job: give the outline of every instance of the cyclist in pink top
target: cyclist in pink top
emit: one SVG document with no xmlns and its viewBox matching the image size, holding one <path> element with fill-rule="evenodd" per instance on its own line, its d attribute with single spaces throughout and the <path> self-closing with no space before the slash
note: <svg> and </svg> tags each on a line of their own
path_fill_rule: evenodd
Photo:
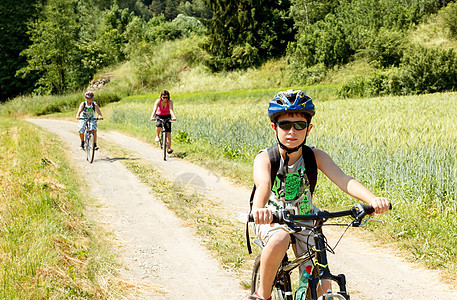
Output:
<svg viewBox="0 0 457 300">
<path fill-rule="evenodd" d="M 155 101 L 153 111 L 150 120 L 152 121 L 156 121 L 156 136 L 155 141 L 158 142 L 161 129 L 162 125 L 164 128 L 164 130 L 167 134 L 167 142 L 168 148 L 167 152 L 172 154 L 173 150 L 171 148 L 171 122 L 165 122 L 168 120 L 177 121 L 173 109 L 173 102 L 170 98 L 170 93 L 166 90 L 162 90 L 160 98 Z"/>
</svg>

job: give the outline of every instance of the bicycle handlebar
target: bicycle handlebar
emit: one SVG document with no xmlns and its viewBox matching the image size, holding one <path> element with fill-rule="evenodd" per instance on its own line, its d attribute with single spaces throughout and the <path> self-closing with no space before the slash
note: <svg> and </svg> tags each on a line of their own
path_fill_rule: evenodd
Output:
<svg viewBox="0 0 457 300">
<path fill-rule="evenodd" d="M 308 215 L 293 215 L 288 211 L 284 210 L 278 211 L 273 214 L 273 219 L 272 223 L 285 224 L 292 224 L 297 221 L 324 220 L 346 216 L 352 216 L 356 222 L 354 226 L 360 225 L 360 222 L 365 216 L 374 212 L 374 208 L 370 205 L 362 204 L 355 204 L 351 209 L 337 212 L 319 211 L 317 213 Z M 248 219 L 249 222 L 254 222 L 252 214 L 249 214 Z M 392 204 L 390 204 L 390 209 L 392 209 Z"/>
<path fill-rule="evenodd" d="M 101 119 L 97 117 L 98 118 L 91 117 L 87 118 L 83 117 L 79 117 L 76 119 L 81 120 L 103 120 Z"/>
</svg>

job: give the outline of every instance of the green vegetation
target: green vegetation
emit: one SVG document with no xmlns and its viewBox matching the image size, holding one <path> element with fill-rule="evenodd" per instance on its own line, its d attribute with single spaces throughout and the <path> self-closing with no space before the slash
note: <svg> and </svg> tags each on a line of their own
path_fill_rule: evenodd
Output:
<svg viewBox="0 0 457 300">
<path fill-rule="evenodd" d="M 0 172 L 1 176 L 0 235 L 1 262 L 0 273 L 0 298 L 5 299 L 42 299 L 46 298 L 97 299 L 106 299 L 119 292 L 113 274 L 115 270 L 113 255 L 102 241 L 106 238 L 101 230 L 97 230 L 84 216 L 84 201 L 80 188 L 76 184 L 76 175 L 69 167 L 62 147 L 51 134 L 42 132 L 35 127 L 24 121 L 3 118 L 0 122 L 0 148 L 1 157 Z"/>
<path fill-rule="evenodd" d="M 50 0 L 45 2 L 34 0 L 35 6 L 28 3 L 24 10 L 11 10 L 9 5 L 3 5 L 14 17 L 3 22 L 6 33 L 6 42 L 11 49 L 0 55 L 11 64 L 0 70 L 2 90 L 1 101 L 24 92 L 43 95 L 68 93 L 84 89 L 96 74 L 123 64 L 131 64 L 135 77 L 132 89 L 123 92 L 122 97 L 134 92 L 157 89 L 164 83 L 174 83 L 183 79 L 180 73 L 194 69 L 203 69 L 207 72 L 245 71 L 276 60 L 282 60 L 281 86 L 307 85 L 327 83 L 335 69 L 345 68 L 355 61 L 364 61 L 370 65 L 370 71 L 355 78 L 350 77 L 342 82 L 340 97 L 420 94 L 434 92 L 451 91 L 455 90 L 457 55 L 455 51 L 456 4 L 448 0 L 400 1 L 389 0 L 299 1 L 253 1 L 165 0 L 106 0 L 102 1 L 84 0 Z M 436 29 L 435 43 L 414 38 L 419 30 L 430 24 Z M 166 44 L 177 41 L 172 48 Z M 13 36 L 29 37 L 16 40 Z"/>
</svg>

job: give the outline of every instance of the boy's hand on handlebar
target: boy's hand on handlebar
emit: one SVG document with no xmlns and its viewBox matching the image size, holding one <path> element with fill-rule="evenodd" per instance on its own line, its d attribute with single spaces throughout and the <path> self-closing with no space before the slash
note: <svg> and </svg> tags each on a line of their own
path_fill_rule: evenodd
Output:
<svg viewBox="0 0 457 300">
<path fill-rule="evenodd" d="M 388 199 L 383 197 L 377 197 L 373 199 L 372 199 L 370 203 L 370 205 L 374 208 L 375 212 L 375 213 L 379 214 L 387 212 L 390 209 L 391 205 Z"/>
<path fill-rule="evenodd" d="M 273 226 L 272 222 L 273 220 L 273 213 L 270 209 L 266 208 L 258 208 L 260 209 L 255 209 L 252 211 L 252 215 L 255 223 L 258 224 L 270 224 Z"/>
</svg>

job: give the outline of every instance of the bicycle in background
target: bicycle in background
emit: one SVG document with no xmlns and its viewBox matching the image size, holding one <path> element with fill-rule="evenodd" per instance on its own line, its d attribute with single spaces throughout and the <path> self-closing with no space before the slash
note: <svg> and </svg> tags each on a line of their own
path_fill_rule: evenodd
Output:
<svg viewBox="0 0 457 300">
<path fill-rule="evenodd" d="M 334 253 L 334 249 L 338 243 L 332 248 L 328 245 L 327 240 L 322 230 L 323 224 L 330 219 L 349 216 L 353 219 L 349 224 L 325 224 L 328 225 L 337 225 L 351 227 L 360 227 L 365 225 L 370 221 L 382 222 L 382 221 L 370 218 L 364 219 L 365 216 L 374 212 L 373 206 L 368 205 L 356 204 L 349 210 L 335 212 L 319 211 L 315 214 L 305 215 L 294 215 L 285 210 L 277 212 L 274 216 L 273 223 L 283 224 L 287 225 L 285 230 L 291 234 L 306 230 L 310 230 L 310 238 L 314 239 L 315 245 L 294 259 L 289 260 L 286 253 L 276 275 L 272 289 L 272 299 L 286 300 L 323 300 L 327 299 L 344 300 L 349 300 L 350 297 L 346 289 L 346 279 L 344 274 L 334 275 L 330 273 L 327 257 L 327 252 Z M 297 299 L 292 289 L 291 278 L 291 272 L 302 263 L 311 260 L 313 265 L 313 269 L 308 279 L 306 290 L 301 298 Z M 259 255 L 255 261 L 252 273 L 251 284 L 251 294 L 257 291 L 260 280 L 260 262 L 261 255 Z M 317 298 L 318 284 L 322 279 L 330 280 L 337 283 L 339 290 L 337 293 L 331 290 L 325 291 L 323 295 Z M 314 221 L 314 226 L 304 225 L 299 221 Z M 261 241 L 254 241 L 258 246 L 263 248 Z M 252 214 L 248 221 L 253 222 Z"/>
<path fill-rule="evenodd" d="M 90 117 L 88 118 L 78 118 L 85 121 L 85 129 L 86 127 L 85 134 L 84 133 L 85 138 L 84 142 L 86 153 L 86 158 L 89 163 L 92 163 L 94 159 L 95 149 L 95 141 L 94 130 L 91 129 L 90 126 L 92 120 L 95 120 L 96 123 L 99 119 L 100 118 Z"/>
<path fill-rule="evenodd" d="M 167 132 L 164 131 L 165 126 L 169 126 L 168 122 L 169 123 L 171 124 L 171 119 L 156 119 L 156 121 L 158 121 L 162 123 L 161 129 L 159 137 L 159 144 L 161 148 L 162 150 L 163 148 L 163 158 L 165 162 L 167 159 L 167 152 L 168 148 L 166 134 L 167 136 Z"/>
</svg>

